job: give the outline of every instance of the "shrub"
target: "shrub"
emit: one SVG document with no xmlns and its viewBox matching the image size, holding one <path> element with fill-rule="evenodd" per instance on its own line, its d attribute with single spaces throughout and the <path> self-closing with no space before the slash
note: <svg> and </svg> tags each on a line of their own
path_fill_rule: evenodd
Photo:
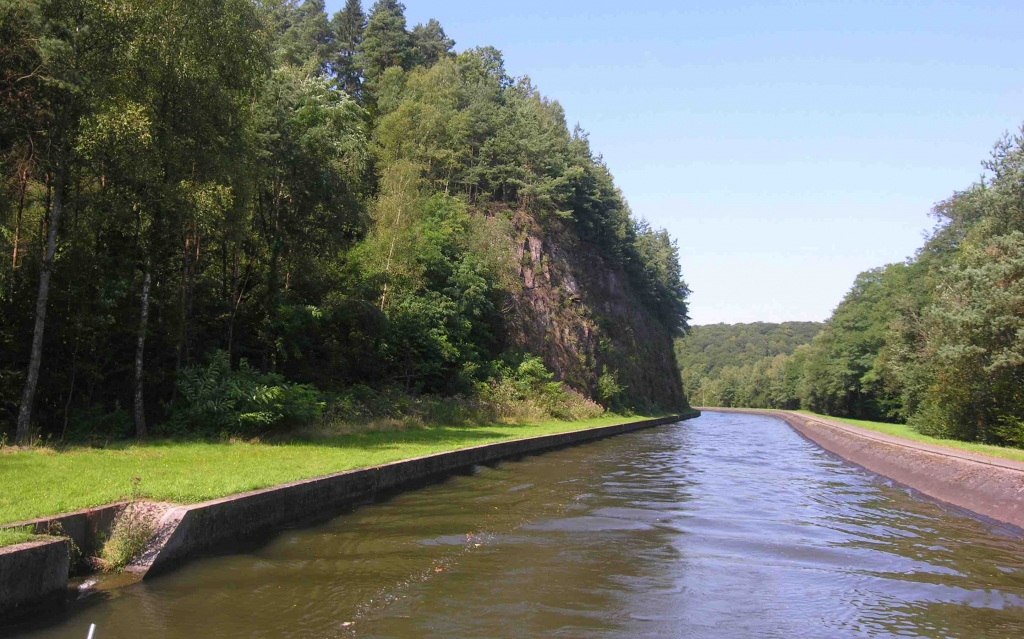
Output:
<svg viewBox="0 0 1024 639">
<path fill-rule="evenodd" d="M 621 395 L 625 389 L 618 381 L 618 376 L 617 372 L 609 372 L 608 367 L 604 365 L 602 374 L 598 380 L 598 387 L 597 392 L 600 403 L 607 408 L 617 408 L 620 402 Z"/>
<path fill-rule="evenodd" d="M 600 416 L 605 411 L 601 406 L 560 382 L 552 381 L 555 375 L 545 367 L 541 358 L 527 354 L 518 364 L 503 363 L 495 365 L 490 381 L 478 385 L 478 396 L 493 407 L 498 414 L 513 421 L 541 421 L 548 419 L 581 420 Z"/>
<path fill-rule="evenodd" d="M 170 418 L 165 428 L 177 433 L 253 435 L 271 430 L 305 425 L 319 417 L 324 406 L 316 389 L 311 386 L 286 382 L 282 376 L 271 373 L 262 373 L 253 369 L 244 358 L 236 371 L 231 368 L 228 356 L 224 351 L 215 351 L 210 357 L 208 364 L 187 368 L 181 371 L 177 383 L 179 398 L 172 407 Z"/>
<path fill-rule="evenodd" d="M 133 422 L 131 414 L 119 406 L 108 412 L 98 405 L 87 408 L 80 408 L 72 411 L 69 420 L 66 438 L 74 441 L 99 442 L 126 438 L 132 432 Z"/>
<path fill-rule="evenodd" d="M 362 385 L 356 385 L 331 397 L 321 426 L 333 433 L 354 430 L 393 430 L 432 424 L 457 425 L 480 425 L 492 423 L 524 423 L 560 419 L 573 421 L 599 417 L 605 412 L 601 406 L 560 382 L 552 381 L 554 376 L 538 357 L 527 356 L 518 360 L 512 359 L 491 363 L 487 381 L 477 383 L 473 393 L 451 396 L 425 395 L 411 395 L 407 390 L 396 387 L 385 387 L 378 390 Z"/>
</svg>

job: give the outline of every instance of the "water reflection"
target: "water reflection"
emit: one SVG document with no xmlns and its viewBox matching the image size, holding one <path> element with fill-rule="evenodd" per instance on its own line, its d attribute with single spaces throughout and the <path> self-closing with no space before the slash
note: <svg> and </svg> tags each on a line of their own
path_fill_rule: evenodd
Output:
<svg viewBox="0 0 1024 639">
<path fill-rule="evenodd" d="M 1024 541 L 890 486 L 826 454 L 775 419 L 711 413 L 697 420 L 488 468 L 367 507 L 318 528 L 286 532 L 251 552 L 203 560 L 162 578 L 91 599 L 43 627 L 17 629 L 17 637 L 80 637 L 90 621 L 99 624 L 101 639 L 125 637 L 637 637 L 1007 637 L 1024 635 Z"/>
</svg>

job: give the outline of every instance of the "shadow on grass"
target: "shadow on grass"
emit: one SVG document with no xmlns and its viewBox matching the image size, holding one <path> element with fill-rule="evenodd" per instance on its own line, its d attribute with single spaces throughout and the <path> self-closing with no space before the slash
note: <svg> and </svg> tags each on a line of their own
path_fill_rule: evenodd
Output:
<svg viewBox="0 0 1024 639">
<path fill-rule="evenodd" d="M 244 445 L 278 447 L 320 447 L 347 448 L 357 450 L 387 450 L 409 445 L 428 445 L 457 442 L 470 445 L 487 441 L 503 440 L 515 437 L 508 429 L 532 430 L 540 424 L 518 424 L 502 425 L 490 424 L 476 426 L 472 425 L 411 427 L 407 429 L 336 434 L 305 433 L 299 432 L 246 439 L 242 438 L 158 438 L 142 440 L 124 440 L 97 445 L 70 442 L 51 449 L 33 449 L 10 451 L 9 462 L 26 457 L 17 453 L 34 452 L 41 454 L 70 454 L 102 451 L 106 453 L 122 453 L 135 457 L 144 456 L 148 448 L 157 454 L 161 450 L 193 445 Z"/>
<path fill-rule="evenodd" d="M 510 439 L 514 436 L 505 431 L 492 430 L 493 426 L 434 426 L 400 431 L 394 431 L 315 436 L 282 440 L 269 445 L 302 446 L 346 448 L 364 450 L 380 450 L 395 449 L 410 445 L 427 445 L 457 442 L 469 445 L 490 441 Z M 521 428 L 528 429 L 531 425 L 518 425 L 505 428 Z"/>
</svg>

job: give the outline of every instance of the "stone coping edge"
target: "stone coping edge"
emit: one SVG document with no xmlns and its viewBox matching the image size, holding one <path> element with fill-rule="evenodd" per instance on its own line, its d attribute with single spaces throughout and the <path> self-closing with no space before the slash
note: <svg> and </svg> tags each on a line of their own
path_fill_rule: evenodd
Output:
<svg viewBox="0 0 1024 639">
<path fill-rule="evenodd" d="M 140 560 L 130 568 L 147 578 L 174 568 L 198 554 L 240 543 L 286 526 L 333 518 L 348 509 L 371 500 L 380 492 L 400 489 L 474 466 L 584 443 L 617 435 L 698 417 L 698 410 L 684 414 L 494 443 L 393 462 L 379 466 L 356 469 L 230 496 L 198 504 L 173 508 L 164 515 L 158 526 L 157 538 Z"/>
<path fill-rule="evenodd" d="M 758 415 L 782 420 L 806 438 L 832 453 L 867 470 L 890 479 L 930 497 L 992 520 L 1024 530 L 1024 464 L 899 438 L 845 424 L 810 417 L 787 411 L 722 408 L 703 408 L 706 412 L 738 413 Z"/>
</svg>

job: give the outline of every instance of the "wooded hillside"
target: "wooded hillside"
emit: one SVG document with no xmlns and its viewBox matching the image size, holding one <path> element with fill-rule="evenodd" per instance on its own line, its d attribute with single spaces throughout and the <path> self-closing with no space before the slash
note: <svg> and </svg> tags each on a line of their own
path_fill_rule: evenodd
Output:
<svg viewBox="0 0 1024 639">
<path fill-rule="evenodd" d="M 862 273 L 811 344 L 759 366 L 776 371 L 787 383 L 772 385 L 773 376 L 750 376 L 752 388 L 777 390 L 735 396 L 726 391 L 708 396 L 708 403 L 785 408 L 798 406 L 825 414 L 881 421 L 905 422 L 926 435 L 1024 447 L 1024 134 L 1001 139 L 984 165 L 984 178 L 934 207 L 936 226 L 915 258 Z"/>
<path fill-rule="evenodd" d="M 309 419 L 328 405 L 393 389 L 407 397 L 577 392 L 611 407 L 672 408 L 686 404 L 672 357 L 672 339 L 687 325 L 687 292 L 671 237 L 636 220 L 583 130 L 569 127 L 560 104 L 543 96 L 528 78 L 507 75 L 500 51 L 488 47 L 459 51 L 437 21 L 408 27 L 401 2 L 377 0 L 366 15 L 358 0 L 329 17 L 321 0 L 11 0 L 0 8 L 0 230 L 0 427 L 9 437 L 145 435 L 148 423 L 165 432 L 250 432 Z"/>
<path fill-rule="evenodd" d="M 798 347 L 808 344 L 824 325 L 816 322 L 789 322 L 778 324 L 757 322 L 750 324 L 721 324 L 693 326 L 685 337 L 676 339 L 676 354 L 687 396 L 697 402 L 711 398 L 715 402 L 709 405 L 735 405 L 756 403 L 758 395 L 768 391 L 759 387 L 752 377 L 766 374 L 772 360 L 779 356 L 792 355 Z"/>
</svg>

